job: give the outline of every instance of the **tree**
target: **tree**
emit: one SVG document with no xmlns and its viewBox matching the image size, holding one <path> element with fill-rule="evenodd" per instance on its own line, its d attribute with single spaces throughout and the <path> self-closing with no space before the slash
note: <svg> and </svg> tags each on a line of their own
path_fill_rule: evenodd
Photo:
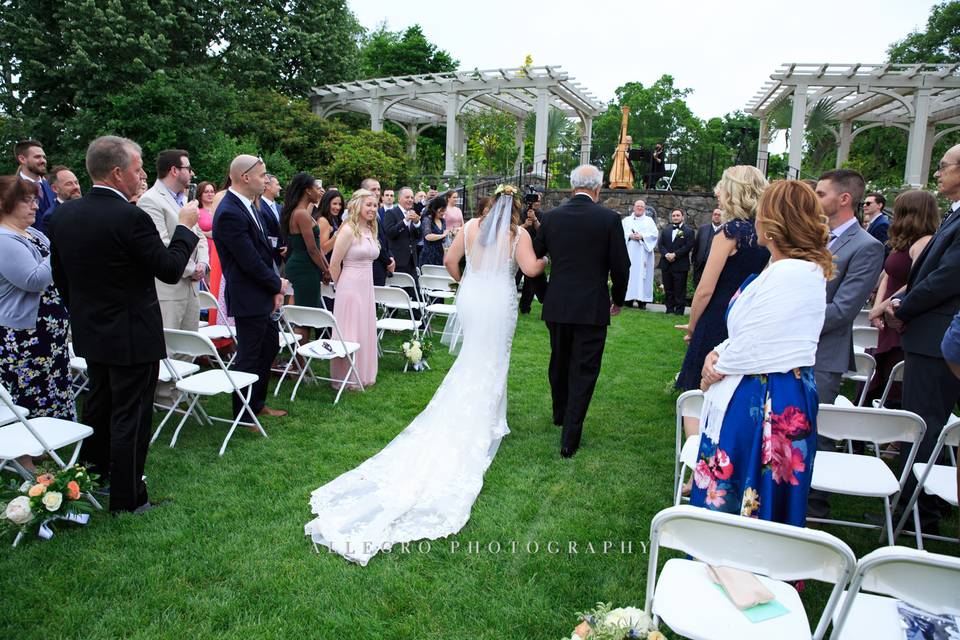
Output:
<svg viewBox="0 0 960 640">
<path fill-rule="evenodd" d="M 949 0 L 933 7 L 926 26 L 926 31 L 913 31 L 904 38 L 890 45 L 888 49 L 889 61 L 893 63 L 950 63 L 960 61 L 960 0 Z"/>
<path fill-rule="evenodd" d="M 375 78 L 405 75 L 414 75 L 456 71 L 459 62 L 448 53 L 429 41 L 424 34 L 419 24 L 415 24 L 402 32 L 391 32 L 383 22 L 378 29 L 364 38 L 360 48 L 360 78 Z"/>
</svg>

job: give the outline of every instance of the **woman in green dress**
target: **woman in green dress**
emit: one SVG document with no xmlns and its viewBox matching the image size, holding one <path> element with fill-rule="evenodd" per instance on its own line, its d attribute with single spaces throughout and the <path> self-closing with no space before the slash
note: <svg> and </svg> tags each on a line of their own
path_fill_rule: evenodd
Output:
<svg viewBox="0 0 960 640">
<path fill-rule="evenodd" d="M 307 173 L 297 173 L 292 179 L 286 190 L 286 196 L 280 219 L 281 233 L 285 236 L 288 248 L 288 256 L 284 273 L 294 287 L 294 303 L 301 306 L 321 307 L 321 285 L 324 280 L 329 280 L 329 265 L 324 256 L 320 227 L 311 215 L 312 204 L 319 200 L 315 178 Z"/>
</svg>

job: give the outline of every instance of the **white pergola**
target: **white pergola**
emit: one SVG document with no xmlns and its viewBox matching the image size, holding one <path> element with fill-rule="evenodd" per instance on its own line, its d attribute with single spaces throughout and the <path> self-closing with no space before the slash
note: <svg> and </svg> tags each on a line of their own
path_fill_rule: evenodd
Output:
<svg viewBox="0 0 960 640">
<path fill-rule="evenodd" d="M 338 112 L 356 112 L 370 115 L 372 131 L 382 131 L 384 121 L 392 121 L 405 129 L 410 156 L 416 154 L 416 139 L 422 131 L 431 126 L 446 126 L 445 175 L 456 174 L 456 156 L 466 153 L 466 143 L 463 127 L 456 119 L 459 114 L 498 110 L 516 117 L 516 142 L 520 159 L 524 143 L 524 123 L 529 114 L 536 114 L 534 149 L 534 173 L 542 173 L 546 170 L 548 113 L 551 106 L 582 122 L 581 161 L 590 162 L 592 120 L 605 110 L 598 100 L 557 66 L 541 66 L 504 69 L 463 71 L 362 80 L 314 88 L 310 98 L 313 113 L 325 117 Z"/>
<path fill-rule="evenodd" d="M 793 95 L 789 151 L 790 177 L 799 177 L 807 114 L 819 101 L 826 100 L 832 105 L 837 127 L 830 129 L 838 143 L 837 167 L 847 160 L 852 139 L 864 131 L 881 126 L 897 127 L 906 130 L 909 134 L 904 183 L 917 187 L 925 185 L 929 176 L 932 150 L 938 140 L 960 129 L 960 63 L 942 64 L 874 64 L 790 63 L 781 65 L 747 105 L 747 112 L 761 119 L 757 166 L 765 171 L 769 138 L 768 115 L 784 100 Z"/>
</svg>

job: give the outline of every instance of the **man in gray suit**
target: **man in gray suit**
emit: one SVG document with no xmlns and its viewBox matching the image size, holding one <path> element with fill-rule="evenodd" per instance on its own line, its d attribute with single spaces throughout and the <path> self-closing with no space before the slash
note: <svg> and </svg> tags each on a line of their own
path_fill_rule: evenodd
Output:
<svg viewBox="0 0 960 640">
<path fill-rule="evenodd" d="M 830 231 L 829 249 L 834 256 L 835 274 L 826 284 L 826 312 L 817 352 L 814 370 L 820 403 L 833 403 L 839 393 L 843 373 L 855 368 L 852 335 L 853 322 L 877 283 L 882 268 L 884 255 L 883 245 L 861 227 L 854 215 L 865 190 L 864 178 L 855 171 L 843 169 L 824 173 L 818 182 L 816 191 L 828 220 Z M 826 493 L 810 490 L 808 514 L 815 517 L 826 517 L 830 511 Z M 818 449 L 833 450 L 835 443 L 830 439 L 818 437 Z"/>
</svg>

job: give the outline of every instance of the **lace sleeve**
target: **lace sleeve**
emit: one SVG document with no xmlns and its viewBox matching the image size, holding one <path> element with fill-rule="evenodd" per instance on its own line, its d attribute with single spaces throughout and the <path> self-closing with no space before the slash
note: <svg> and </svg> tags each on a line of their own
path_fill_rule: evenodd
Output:
<svg viewBox="0 0 960 640">
<path fill-rule="evenodd" d="M 753 220 L 734 219 L 723 224 L 722 229 L 725 237 L 735 241 L 737 249 L 749 246 L 756 246 L 756 232 Z"/>
</svg>

